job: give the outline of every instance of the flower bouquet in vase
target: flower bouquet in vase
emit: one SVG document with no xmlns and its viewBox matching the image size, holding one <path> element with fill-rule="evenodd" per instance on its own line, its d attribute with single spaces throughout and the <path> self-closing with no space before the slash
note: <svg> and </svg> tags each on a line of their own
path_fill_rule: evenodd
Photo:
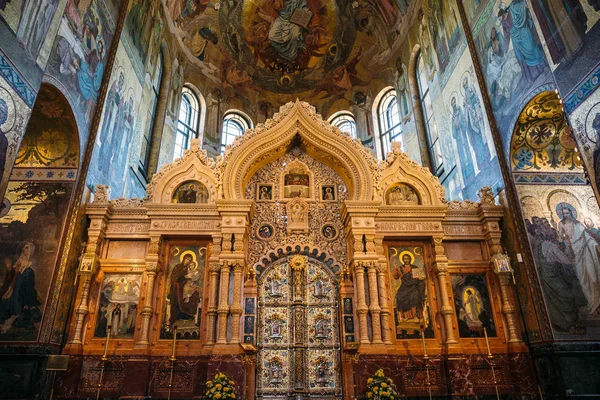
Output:
<svg viewBox="0 0 600 400">
<path fill-rule="evenodd" d="M 227 377 L 224 373 L 218 372 L 212 380 L 206 383 L 207 387 L 206 396 L 207 399 L 213 400 L 236 399 L 235 389 L 234 386 L 234 382 Z"/>
<path fill-rule="evenodd" d="M 390 378 L 386 377 L 382 369 L 379 369 L 372 377 L 367 380 L 366 393 L 366 398 L 369 400 L 393 400 L 399 398 L 395 386 Z"/>
</svg>

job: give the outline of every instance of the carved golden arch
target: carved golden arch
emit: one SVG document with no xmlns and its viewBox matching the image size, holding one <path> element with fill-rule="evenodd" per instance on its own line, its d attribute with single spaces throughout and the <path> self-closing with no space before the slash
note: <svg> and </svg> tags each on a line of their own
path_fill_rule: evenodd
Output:
<svg viewBox="0 0 600 400">
<path fill-rule="evenodd" d="M 404 153 L 400 150 L 399 144 L 393 143 L 393 152 L 387 154 L 387 166 L 382 172 L 380 188 L 381 198 L 382 204 L 386 205 L 386 195 L 389 189 L 394 185 L 398 183 L 407 184 L 417 191 L 421 202 L 421 205 L 412 205 L 409 207 L 432 206 L 441 206 L 446 204 L 445 191 L 438 178 L 431 174 L 428 168 L 423 167 L 409 158 L 408 154 Z"/>
<path fill-rule="evenodd" d="M 372 201 L 376 193 L 375 189 L 379 183 L 379 172 L 377 160 L 359 142 L 340 132 L 338 128 L 332 126 L 322 118 L 308 103 L 297 100 L 281 107 L 272 119 L 247 132 L 226 149 L 224 156 L 217 161 L 223 186 L 223 195 L 226 200 L 243 199 L 246 186 L 257 170 L 285 154 L 294 140 L 299 137 L 303 148 L 311 156 L 334 169 L 343 179 L 349 191 L 350 200 Z"/>
<path fill-rule="evenodd" d="M 185 151 L 184 156 L 174 162 L 163 167 L 160 172 L 154 175 L 151 182 L 147 187 L 147 199 L 151 203 L 171 203 L 172 196 L 175 189 L 183 183 L 187 181 L 198 181 L 205 185 L 209 194 L 208 203 L 214 203 L 217 198 L 217 181 L 214 172 L 214 161 L 208 157 L 206 151 L 200 149 L 200 139 L 192 139 L 191 149 Z"/>
</svg>

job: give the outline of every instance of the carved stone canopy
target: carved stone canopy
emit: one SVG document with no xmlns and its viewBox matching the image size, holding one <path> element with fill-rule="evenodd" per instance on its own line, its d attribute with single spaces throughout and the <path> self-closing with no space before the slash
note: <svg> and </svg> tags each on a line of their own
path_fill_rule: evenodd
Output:
<svg viewBox="0 0 600 400">
<path fill-rule="evenodd" d="M 294 147 L 299 146 L 308 154 L 335 170 L 344 180 L 349 192 L 349 201 L 381 201 L 382 205 L 437 206 L 445 205 L 445 192 L 438 179 L 430 171 L 411 160 L 407 154 L 402 152 L 398 144 L 393 145 L 393 151 L 387 155 L 387 161 L 379 161 L 357 140 L 325 121 L 308 103 L 297 100 L 286 104 L 270 119 L 236 139 L 216 161 L 209 158 L 204 150 L 200 149 L 200 141 L 193 138 L 191 150 L 186 150 L 183 157 L 165 166 L 153 178 L 147 189 L 146 203 L 170 203 L 179 187 L 187 182 L 199 182 L 206 187 L 208 194 L 202 196 L 203 203 L 213 204 L 218 200 L 239 200 L 244 198 L 245 189 L 254 173 L 264 166 L 277 159 Z M 313 199 L 317 193 L 310 178 L 310 188 L 308 198 Z M 295 171 L 299 166 L 290 165 L 286 170 Z M 389 200 L 390 189 L 394 191 L 392 205 Z"/>
</svg>

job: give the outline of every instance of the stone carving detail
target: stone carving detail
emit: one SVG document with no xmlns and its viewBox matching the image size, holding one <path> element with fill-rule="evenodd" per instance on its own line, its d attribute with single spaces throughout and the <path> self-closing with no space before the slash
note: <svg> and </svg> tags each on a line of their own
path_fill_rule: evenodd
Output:
<svg viewBox="0 0 600 400">
<path fill-rule="evenodd" d="M 340 219 L 331 217 L 341 214 L 341 203 L 348 198 L 348 193 L 343 179 L 331 168 L 316 160 L 300 150 L 296 156 L 289 153 L 258 170 L 250 180 L 245 193 L 246 199 L 254 199 L 258 185 L 267 182 L 275 182 L 274 193 L 279 193 L 281 188 L 279 178 L 282 170 L 296 159 L 304 163 L 313 174 L 314 182 L 310 183 L 316 187 L 323 185 L 334 185 L 338 188 L 337 195 L 337 201 L 322 201 L 318 198 L 313 201 L 307 203 L 308 231 L 301 231 L 289 232 L 284 218 L 287 214 L 286 206 L 295 199 L 289 200 L 287 204 L 276 202 L 255 202 L 255 211 L 249 231 L 248 250 L 248 265 L 255 265 L 268 251 L 289 245 L 294 246 L 299 243 L 310 246 L 330 255 L 334 255 L 339 265 L 347 264 L 347 253 L 346 234 Z M 324 226 L 329 226 L 337 233 L 332 239 L 329 233 L 326 238 L 321 231 Z M 272 226 L 273 232 L 270 236 L 266 235 L 261 236 L 259 230 L 266 225 Z"/>
<path fill-rule="evenodd" d="M 495 202 L 495 198 L 492 187 L 487 186 L 482 188 L 478 191 L 479 202 L 483 205 L 496 205 Z"/>
<path fill-rule="evenodd" d="M 110 187 L 106 186 L 107 185 L 98 184 L 96 187 L 96 191 L 94 195 L 94 198 L 93 203 L 105 203 L 109 201 L 110 197 Z"/>
<path fill-rule="evenodd" d="M 116 223 L 112 222 L 107 225 L 106 233 L 119 233 L 121 234 L 132 233 L 138 234 L 141 233 L 146 233 L 149 231 L 150 225 L 149 223 Z"/>
<path fill-rule="evenodd" d="M 288 202 L 286 206 L 287 222 L 287 229 L 288 233 L 292 233 L 300 231 L 305 233 L 308 232 L 308 203 L 304 200 L 300 198 L 294 198 Z"/>
<path fill-rule="evenodd" d="M 217 221 L 185 220 L 166 220 L 162 221 L 154 221 L 152 224 L 152 228 L 156 230 L 193 230 L 212 231 L 216 229 Z"/>
<path fill-rule="evenodd" d="M 441 224 L 437 222 L 380 222 L 376 224 L 377 229 L 384 231 L 414 232 L 417 231 L 437 231 L 441 229 Z"/>
</svg>

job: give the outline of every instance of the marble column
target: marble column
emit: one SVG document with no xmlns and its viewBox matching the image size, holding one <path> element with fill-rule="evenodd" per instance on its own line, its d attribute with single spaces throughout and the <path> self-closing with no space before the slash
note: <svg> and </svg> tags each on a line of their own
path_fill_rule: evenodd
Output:
<svg viewBox="0 0 600 400">
<path fill-rule="evenodd" d="M 459 344 L 457 338 L 456 340 L 455 330 L 453 326 L 454 312 L 453 301 L 449 290 L 450 284 L 450 280 L 448 272 L 448 262 L 443 245 L 443 237 L 434 237 L 433 240 L 435 261 L 434 264 L 433 269 L 437 277 L 440 294 L 441 306 L 440 313 L 442 316 L 446 338 L 445 343 L 449 345 Z"/>
<path fill-rule="evenodd" d="M 76 298 L 75 320 L 73 327 L 73 333 L 69 342 L 69 346 L 81 347 L 83 343 L 83 334 L 84 324 L 89 312 L 89 294 L 92 280 L 100 268 L 99 257 L 101 247 L 104 239 L 107 216 L 108 211 L 111 207 L 108 202 L 110 191 L 108 187 L 99 185 L 95 202 L 88 205 L 88 214 L 91 219 L 90 226 L 88 230 L 88 242 L 86 246 L 85 252 L 81 258 L 78 272 L 80 276 L 79 292 Z"/>
<path fill-rule="evenodd" d="M 227 344 L 227 319 L 229 312 L 228 295 L 229 297 L 229 279 L 231 267 L 229 262 L 225 261 L 220 268 L 220 292 L 219 303 L 217 309 L 218 317 L 218 321 L 217 344 Z"/>
<path fill-rule="evenodd" d="M 359 323 L 359 327 L 360 343 L 365 344 L 370 343 L 368 335 L 367 318 L 368 308 L 366 304 L 364 278 L 364 266 L 360 261 L 354 264 L 355 285 L 356 289 L 357 305 L 356 314 L 357 312 Z"/>
<path fill-rule="evenodd" d="M 232 333 L 230 343 L 240 343 L 240 327 L 242 311 L 241 299 L 242 289 L 243 265 L 240 263 L 235 263 L 233 266 L 234 279 L 233 286 L 233 300 L 230 309 L 232 316 Z"/>
<path fill-rule="evenodd" d="M 219 286 L 219 277 L 220 265 L 217 263 L 210 263 L 209 268 L 209 292 L 207 314 L 207 338 L 206 345 L 214 345 L 216 338 L 215 339 L 218 307 L 217 309 L 218 302 Z"/>
<path fill-rule="evenodd" d="M 385 344 L 392 344 L 392 327 L 390 324 L 390 312 L 387 295 L 386 278 L 387 263 L 379 263 L 377 267 L 377 280 L 379 296 L 379 301 L 381 309 L 381 323 L 382 339 Z"/>
<path fill-rule="evenodd" d="M 154 289 L 156 274 L 161 270 L 160 259 L 160 254 L 162 239 L 160 236 L 155 236 L 151 238 L 146 257 L 146 268 L 145 272 L 146 288 L 140 299 L 142 304 L 140 315 L 142 320 L 140 333 L 136 345 L 147 346 L 151 343 L 149 341 L 150 323 L 154 308 Z"/>
<path fill-rule="evenodd" d="M 507 322 L 508 328 L 508 343 L 522 343 L 516 320 L 516 312 L 512 295 L 511 285 L 513 277 L 511 272 L 499 272 L 498 275 L 500 284 L 502 299 L 502 310 Z"/>
<path fill-rule="evenodd" d="M 217 312 L 219 288 L 219 276 L 220 266 L 219 257 L 221 250 L 222 237 L 219 233 L 218 235 L 213 235 L 212 242 L 208 245 L 209 261 L 209 284 L 208 293 L 207 316 L 207 338 L 206 345 L 211 346 L 215 344 L 216 338 L 216 332 Z"/>
<path fill-rule="evenodd" d="M 381 309 L 379 304 L 379 300 L 377 276 L 377 268 L 375 262 L 370 262 L 366 264 L 368 281 L 369 303 L 369 311 L 371 315 L 372 333 L 372 343 L 377 344 L 382 343 L 381 324 L 380 316 L 381 314 Z"/>
</svg>

